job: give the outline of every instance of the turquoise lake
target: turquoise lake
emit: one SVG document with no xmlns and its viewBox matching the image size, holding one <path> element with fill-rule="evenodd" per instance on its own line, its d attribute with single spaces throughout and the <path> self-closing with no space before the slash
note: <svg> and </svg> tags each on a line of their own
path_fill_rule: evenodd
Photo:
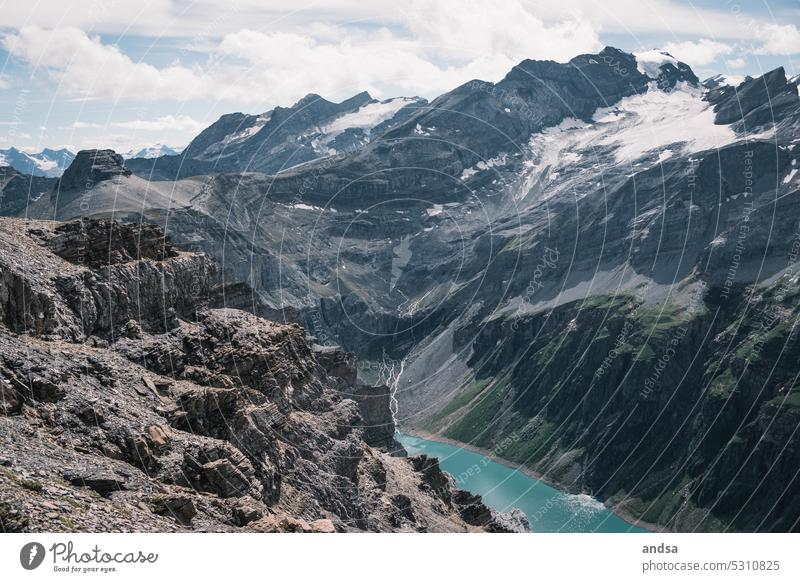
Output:
<svg viewBox="0 0 800 582">
<path fill-rule="evenodd" d="M 527 514 L 533 532 L 629 532 L 642 533 L 646 530 L 630 525 L 605 507 L 601 502 L 587 495 L 573 495 L 558 490 L 522 472 L 493 461 L 481 454 L 447 444 L 398 433 L 397 437 L 410 454 L 425 454 L 438 459 L 442 468 L 456 478 L 459 488 L 481 495 L 486 504 L 499 511 L 506 511 L 515 507 Z"/>
</svg>

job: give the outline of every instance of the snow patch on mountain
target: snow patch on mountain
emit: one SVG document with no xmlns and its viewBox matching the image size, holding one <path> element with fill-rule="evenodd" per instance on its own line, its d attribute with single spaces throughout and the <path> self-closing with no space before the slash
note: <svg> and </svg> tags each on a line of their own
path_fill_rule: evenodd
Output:
<svg viewBox="0 0 800 582">
<path fill-rule="evenodd" d="M 548 128 L 541 132 L 531 136 L 528 146 L 530 157 L 523 161 L 523 170 L 520 177 L 520 182 L 513 195 L 515 199 L 520 200 L 528 195 L 537 183 L 549 182 L 560 175 L 556 168 L 567 166 L 575 163 L 582 159 L 583 155 L 576 151 L 570 151 L 578 142 L 574 135 L 587 129 L 590 125 L 583 121 L 573 118 L 566 118 L 556 126 Z"/>
<path fill-rule="evenodd" d="M 443 212 L 443 206 L 439 204 L 432 204 L 434 205 L 430 208 L 426 209 L 426 212 L 429 217 L 437 216 L 442 214 Z"/>
<path fill-rule="evenodd" d="M 326 211 L 334 213 L 338 213 L 337 209 L 329 206 L 324 208 L 319 206 L 311 205 L 303 203 L 294 203 L 288 205 L 288 208 L 299 210 L 305 210 L 317 212 L 322 212 Z"/>
<path fill-rule="evenodd" d="M 398 97 L 379 102 L 369 103 L 352 112 L 340 116 L 327 125 L 321 128 L 321 133 L 325 134 L 327 141 L 331 140 L 347 129 L 359 129 L 368 130 L 393 117 L 399 110 L 415 101 L 414 99 L 403 97 Z"/>
<path fill-rule="evenodd" d="M 715 124 L 713 106 L 703 99 L 703 90 L 683 82 L 679 83 L 669 92 L 661 91 L 652 81 L 647 92 L 624 98 L 612 107 L 597 109 L 590 122 L 571 118 L 532 136 L 528 145 L 529 152 L 513 192 L 514 199 L 546 199 L 556 195 L 566 188 L 575 187 L 575 196 L 580 198 L 584 189 L 576 187 L 591 179 L 592 173 L 601 168 L 609 168 L 607 164 L 654 165 L 682 155 L 723 147 L 743 139 L 729 126 Z M 745 136 L 749 139 L 767 139 L 772 136 L 769 131 L 762 134 Z M 474 168 L 466 172 L 471 176 Z"/>
<path fill-rule="evenodd" d="M 419 98 L 397 97 L 381 101 L 372 101 L 361 106 L 357 109 L 340 115 L 324 124 L 296 137 L 297 142 L 306 142 L 318 156 L 329 156 L 336 155 L 342 149 L 357 149 L 364 146 L 370 142 L 372 130 L 380 125 L 393 119 L 401 109 L 411 104 L 418 102 Z M 337 139 L 346 132 L 351 132 L 343 144 Z"/>
<path fill-rule="evenodd" d="M 493 158 L 477 162 L 473 167 L 464 169 L 460 177 L 462 181 L 469 179 L 479 172 L 506 165 L 508 157 L 507 153 L 501 153 Z"/>
<path fill-rule="evenodd" d="M 675 91 L 664 92 L 652 87 L 645 93 L 625 98 L 619 103 L 618 107 L 599 112 L 596 118 L 604 119 L 589 136 L 587 144 L 616 145 L 615 155 L 618 162 L 630 162 L 640 158 L 648 152 L 681 142 L 688 153 L 722 147 L 736 141 L 737 136 L 731 127 L 714 123 L 714 112 L 710 104 L 702 100 L 702 92 L 686 84 L 680 84 Z M 608 118 L 612 113 L 616 119 Z"/>
<path fill-rule="evenodd" d="M 593 117 L 590 125 L 575 119 L 543 132 L 544 143 L 558 137 L 560 150 L 579 152 L 600 147 L 613 147 L 617 163 L 633 162 L 653 152 L 660 150 L 658 161 L 664 161 L 679 151 L 689 153 L 723 147 L 740 139 L 730 126 L 714 124 L 714 111 L 709 103 L 702 100 L 702 91 L 685 83 L 677 84 L 676 90 L 668 92 L 659 91 L 653 82 L 647 92 L 624 98 L 614 107 L 599 109 Z M 562 136 L 569 129 L 580 129 Z M 677 148 L 664 149 L 677 144 Z"/>
<path fill-rule="evenodd" d="M 243 141 L 253 136 L 261 130 L 271 119 L 271 111 L 258 116 L 254 124 L 251 126 L 237 132 L 228 135 L 219 143 L 222 145 L 227 145 L 236 142 Z"/>
</svg>

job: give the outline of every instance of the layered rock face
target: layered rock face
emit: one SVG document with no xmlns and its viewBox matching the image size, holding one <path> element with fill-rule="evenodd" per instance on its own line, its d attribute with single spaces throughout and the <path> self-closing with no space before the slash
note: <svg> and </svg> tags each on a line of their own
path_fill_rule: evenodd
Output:
<svg viewBox="0 0 800 582">
<path fill-rule="evenodd" d="M 178 316 L 191 317 L 208 296 L 211 275 L 217 270 L 212 260 L 203 255 L 175 252 L 166 238 L 151 227 L 126 226 L 115 229 L 111 223 L 88 221 L 61 226 L 51 223 L 7 221 L 5 225 L 5 236 L 0 242 L 4 265 L 1 273 L 0 315 L 5 326 L 14 333 L 32 333 L 77 341 L 96 335 L 117 335 L 127 322 L 134 320 L 147 330 L 163 330 L 171 328 Z M 132 260 L 140 253 L 134 247 L 139 243 L 145 256 L 140 260 Z M 144 258 L 148 255 L 164 259 Z"/>
<path fill-rule="evenodd" d="M 393 426 L 375 428 L 371 423 L 386 419 L 373 404 L 359 404 L 354 362 L 342 352 L 317 356 L 300 325 L 273 323 L 237 309 L 207 309 L 213 265 L 205 256 L 177 251 L 158 229 L 100 221 L 64 224 L 2 218 L 0 225 L 0 301 L 3 323 L 0 333 L 0 530 L 4 531 L 406 531 L 517 531 L 525 525 L 513 516 L 496 515 L 478 499 L 460 494 L 433 459 L 395 457 L 386 450 L 392 438 L 382 438 Z"/>
</svg>

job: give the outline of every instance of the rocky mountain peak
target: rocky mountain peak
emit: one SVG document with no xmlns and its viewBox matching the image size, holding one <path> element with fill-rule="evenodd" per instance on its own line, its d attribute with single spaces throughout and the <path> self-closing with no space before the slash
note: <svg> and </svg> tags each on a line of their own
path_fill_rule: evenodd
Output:
<svg viewBox="0 0 800 582">
<path fill-rule="evenodd" d="M 363 91 L 341 102 L 339 105 L 341 109 L 346 110 L 353 108 L 358 108 L 368 103 L 376 101 L 367 91 Z"/>
<path fill-rule="evenodd" d="M 314 93 L 308 93 L 292 105 L 291 108 L 295 109 L 300 108 L 306 106 L 311 103 L 318 101 L 323 101 L 327 102 L 327 100 L 322 97 L 318 94 Z"/>
<path fill-rule="evenodd" d="M 91 149 L 79 151 L 75 158 L 59 180 L 58 188 L 63 191 L 90 188 L 99 183 L 120 176 L 129 176 L 132 172 L 125 167 L 124 157 L 110 149 Z"/>
</svg>

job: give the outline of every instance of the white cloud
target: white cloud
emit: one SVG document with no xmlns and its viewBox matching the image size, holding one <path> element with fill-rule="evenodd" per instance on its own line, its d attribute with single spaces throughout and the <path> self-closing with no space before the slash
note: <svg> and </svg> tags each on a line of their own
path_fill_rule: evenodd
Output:
<svg viewBox="0 0 800 582">
<path fill-rule="evenodd" d="M 489 2 L 482 0 L 442 0 L 432 3 L 428 0 L 413 0 L 403 17 L 414 38 L 432 52 L 455 62 L 473 61 L 487 55 L 503 55 L 517 61 L 527 58 L 549 59 L 566 61 L 578 54 L 598 50 L 603 47 L 598 37 L 598 27 L 575 14 L 562 16 L 547 24 L 523 3 L 515 0 L 504 0 Z"/>
<path fill-rule="evenodd" d="M 417 10 L 424 18 L 426 13 L 439 11 L 440 0 L 418 0 L 411 4 L 390 0 L 337 0 L 333 3 L 308 0 L 226 0 L 223 7 L 218 0 L 140 0 L 136 2 L 84 0 L 37 0 L 37 2 L 6 2 L 3 7 L 3 26 L 10 28 L 33 26 L 48 28 L 73 26 L 94 33 L 129 34 L 158 37 L 168 31 L 171 36 L 217 38 L 249 27 L 272 31 L 290 27 L 305 27 L 320 20 L 342 26 L 357 21 L 404 26 Z M 576 13 L 603 31 L 628 34 L 646 32 L 670 32 L 683 35 L 709 36 L 711 29 L 716 39 L 740 39 L 753 37 L 754 33 L 734 11 L 734 3 L 720 2 L 720 9 L 714 9 L 691 3 L 666 0 L 562 0 L 547 2 L 536 0 L 491 0 L 483 3 L 487 13 L 502 11 L 519 14 L 520 9 L 547 23 L 573 21 Z M 467 9 L 445 0 L 444 5 L 458 7 L 450 13 L 456 21 Z"/>
<path fill-rule="evenodd" d="M 417 8 L 400 19 L 407 25 L 402 30 L 368 27 L 341 27 L 318 23 L 296 30 L 266 32 L 244 29 L 227 34 L 210 47 L 206 65 L 188 67 L 180 64 L 159 68 L 145 62 L 136 62 L 118 48 L 73 27 L 52 29 L 28 26 L 5 36 L 2 44 L 12 55 L 28 63 L 32 69 L 46 72 L 58 85 L 58 90 L 67 97 L 131 100 L 224 100 L 266 106 L 289 103 L 312 91 L 339 100 L 366 89 L 380 96 L 408 93 L 431 96 L 476 77 L 496 81 L 524 58 L 567 60 L 576 54 L 601 48 L 596 29 L 575 18 L 547 25 L 522 7 L 518 0 L 508 0 L 505 10 L 493 4 L 487 7 L 475 0 L 466 9 L 452 0 L 431 5 L 423 12 Z"/>
<path fill-rule="evenodd" d="M 225 68 L 229 86 L 249 101 L 287 104 L 312 91 L 332 99 L 344 98 L 365 89 L 378 95 L 390 94 L 396 91 L 418 93 L 438 92 L 463 77 L 455 71 L 437 67 L 415 51 L 415 47 L 407 41 L 396 39 L 388 30 L 381 30 L 368 36 L 352 33 L 337 41 L 318 40 L 309 35 L 286 32 L 265 33 L 251 30 L 243 30 L 225 36 L 215 52 L 226 59 Z"/>
<path fill-rule="evenodd" d="M 81 138 L 78 149 L 102 149 L 107 148 L 115 150 L 117 152 L 126 152 L 130 150 L 141 149 L 149 144 L 142 140 L 132 139 L 129 134 L 105 133 L 97 135 L 91 135 Z"/>
<path fill-rule="evenodd" d="M 742 57 L 737 57 L 739 58 L 735 58 L 724 61 L 728 67 L 735 69 L 740 69 L 746 67 L 746 59 Z"/>
<path fill-rule="evenodd" d="M 721 56 L 730 54 L 735 49 L 730 45 L 704 38 L 697 41 L 688 41 L 677 43 L 667 43 L 663 48 L 679 60 L 685 62 L 691 66 L 701 66 L 709 64 L 715 61 Z"/>
<path fill-rule="evenodd" d="M 566 60 L 581 52 L 593 52 L 601 47 L 600 32 L 622 42 L 628 51 L 660 46 L 694 67 L 723 62 L 740 73 L 750 72 L 742 54 L 773 55 L 800 54 L 800 31 L 784 13 L 776 12 L 777 24 L 763 20 L 743 3 L 740 12 L 720 1 L 718 9 L 675 0 L 559 0 L 551 3 L 534 0 L 388 0 L 319 2 L 315 0 L 228 0 L 222 7 L 217 0 L 138 0 L 134 2 L 83 0 L 40 0 L 5 3 L 0 45 L 30 69 L 9 68 L 13 76 L 0 74 L 0 89 L 40 90 L 47 81 L 55 93 L 46 95 L 56 109 L 67 104 L 56 119 L 83 119 L 47 137 L 58 141 L 82 140 L 84 135 L 98 134 L 96 140 L 115 140 L 129 149 L 137 139 L 137 131 L 166 143 L 178 143 L 201 127 L 194 121 L 238 109 L 258 113 L 276 105 L 289 105 L 310 91 L 336 101 L 366 89 L 379 98 L 403 94 L 433 97 L 474 77 L 495 82 L 524 58 Z M 115 108 L 93 116 L 94 107 L 75 114 L 74 101 L 105 100 Z M 127 120 L 119 115 L 136 101 L 153 106 L 125 116 L 152 118 Z M 154 61 L 142 62 L 133 57 L 152 43 Z M 128 35 L 147 39 L 129 51 Z M 169 65 L 162 64 L 171 49 L 175 60 Z M 174 102 L 194 101 L 179 109 Z M 662 46 L 665 37 L 675 40 Z"/>
<path fill-rule="evenodd" d="M 767 55 L 788 55 L 800 53 L 800 30 L 794 25 L 765 24 L 757 27 L 756 34 L 757 38 L 763 43 L 755 49 L 756 54 Z"/>
<path fill-rule="evenodd" d="M 99 128 L 103 126 L 98 123 L 89 122 L 75 121 L 70 125 L 68 129 L 78 129 L 95 128 Z"/>
<path fill-rule="evenodd" d="M 77 28 L 65 28 L 47 30 L 36 27 L 23 27 L 18 33 L 5 36 L 3 45 L 12 55 L 25 61 L 34 69 L 45 69 L 59 84 L 59 90 L 70 96 L 105 98 L 154 99 L 164 96 L 190 95 L 197 91 L 207 98 L 206 81 L 201 75 L 184 67 L 175 66 L 159 69 L 148 64 L 135 62 L 114 46 L 101 43 L 98 37 L 91 37 Z"/>
<path fill-rule="evenodd" d="M 139 119 L 124 121 L 117 121 L 111 122 L 105 125 L 99 123 L 91 122 L 76 121 L 70 124 L 66 129 L 82 130 L 83 129 L 97 129 L 107 127 L 126 129 L 137 131 L 155 132 L 162 131 L 172 131 L 192 133 L 204 128 L 205 124 L 186 115 L 166 115 L 153 119 L 146 120 Z"/>
<path fill-rule="evenodd" d="M 110 123 L 112 127 L 142 131 L 169 131 L 186 132 L 190 133 L 199 131 L 205 127 L 204 124 L 186 115 L 166 115 L 153 120 L 135 120 Z"/>
<path fill-rule="evenodd" d="M 248 0 L 215 10 L 211 0 L 199 0 L 181 8 L 166 0 L 144 0 L 135 10 L 126 3 L 118 10 L 106 10 L 80 0 L 73 1 L 68 12 L 58 3 L 52 6 L 45 1 L 33 12 L 14 7 L 6 18 L 12 23 L 24 17 L 53 26 L 54 14 L 75 25 L 50 29 L 30 24 L 3 37 L 2 45 L 14 56 L 51 78 L 64 98 L 124 100 L 225 100 L 256 109 L 291 103 L 310 91 L 338 100 L 365 89 L 380 97 L 398 94 L 419 94 L 430 97 L 472 78 L 496 81 L 523 58 L 566 60 L 577 54 L 600 49 L 599 30 L 678 30 L 684 35 L 702 24 L 708 32 L 711 18 L 718 37 L 737 35 L 757 43 L 759 54 L 800 52 L 800 33 L 795 26 L 753 23 L 729 13 L 697 9 L 691 11 L 666 0 L 652 0 L 645 5 L 631 0 L 609 0 L 601 6 L 581 0 L 561 0 L 556 3 L 535 3 L 531 0 L 414 0 L 402 6 L 382 0 L 368 6 L 354 0 L 290 11 L 290 0 L 278 0 L 269 4 Z M 136 61 L 117 47 L 81 29 L 113 29 L 124 20 L 130 26 L 129 33 L 157 25 L 175 35 L 195 34 L 186 48 L 195 55 L 206 53 L 208 59 L 202 64 L 161 66 Z M 668 43 L 664 48 L 691 65 L 702 66 L 732 53 L 732 45 L 704 37 L 700 40 Z M 358 15 L 367 21 L 342 23 Z M 261 30 L 245 28 L 257 22 Z"/>
</svg>

